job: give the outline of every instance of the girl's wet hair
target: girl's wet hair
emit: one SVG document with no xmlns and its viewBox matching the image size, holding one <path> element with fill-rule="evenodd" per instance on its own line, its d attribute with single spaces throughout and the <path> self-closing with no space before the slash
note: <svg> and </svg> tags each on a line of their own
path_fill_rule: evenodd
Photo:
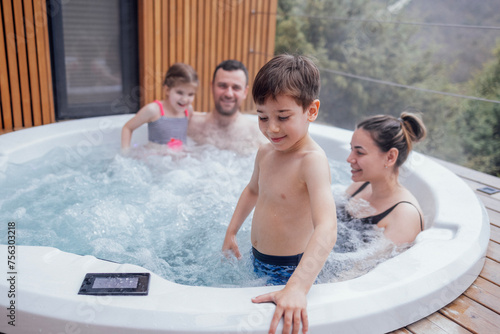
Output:
<svg viewBox="0 0 500 334">
<path fill-rule="evenodd" d="M 254 80 L 252 92 L 254 102 L 263 105 L 268 98 L 276 100 L 278 96 L 284 95 L 292 97 L 297 103 L 305 109 L 319 96 L 320 88 L 320 74 L 318 69 L 312 60 L 305 56 L 297 55 L 281 54 L 273 58 L 260 69 Z"/>
<path fill-rule="evenodd" d="M 358 129 L 363 129 L 369 132 L 372 138 L 382 152 L 387 152 L 392 148 L 396 148 L 399 152 L 395 166 L 399 167 L 405 162 L 412 148 L 414 143 L 418 142 L 425 138 L 427 132 L 424 124 L 421 119 L 411 112 L 405 111 L 398 118 L 388 115 L 378 115 L 370 117 L 360 122 L 357 126 Z"/>
<path fill-rule="evenodd" d="M 184 63 L 175 63 L 171 65 L 166 74 L 163 84 L 164 85 L 170 88 L 174 87 L 181 84 L 191 84 L 197 87 L 199 83 L 197 74 L 195 70 L 191 66 Z"/>
</svg>

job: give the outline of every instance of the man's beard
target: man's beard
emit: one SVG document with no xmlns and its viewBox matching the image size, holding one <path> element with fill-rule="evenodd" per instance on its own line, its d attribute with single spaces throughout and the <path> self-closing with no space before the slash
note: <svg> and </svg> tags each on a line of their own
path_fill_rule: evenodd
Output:
<svg viewBox="0 0 500 334">
<path fill-rule="evenodd" d="M 218 103 L 215 103 L 215 108 L 219 114 L 223 115 L 224 116 L 231 116 L 235 114 L 238 110 L 239 109 L 239 105 L 236 103 L 235 102 L 234 107 L 228 110 L 223 108 L 220 102 L 216 102 Z"/>
</svg>

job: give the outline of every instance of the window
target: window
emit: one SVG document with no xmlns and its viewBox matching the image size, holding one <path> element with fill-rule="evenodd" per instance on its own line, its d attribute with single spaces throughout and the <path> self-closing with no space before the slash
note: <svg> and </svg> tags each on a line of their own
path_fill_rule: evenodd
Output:
<svg viewBox="0 0 500 334">
<path fill-rule="evenodd" d="M 133 0 L 74 0 L 70 1 L 50 0 L 48 5 L 54 90 L 57 119 L 66 119 L 127 113 L 137 112 L 139 104 L 137 38 L 137 3 Z"/>
</svg>

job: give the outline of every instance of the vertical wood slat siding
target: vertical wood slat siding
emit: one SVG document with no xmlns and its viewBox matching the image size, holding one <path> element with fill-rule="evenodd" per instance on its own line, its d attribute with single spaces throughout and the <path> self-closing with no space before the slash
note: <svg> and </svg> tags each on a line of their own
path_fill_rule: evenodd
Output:
<svg viewBox="0 0 500 334">
<path fill-rule="evenodd" d="M 198 37 L 196 53 L 202 55 L 203 53 L 205 43 L 209 43 L 209 35 L 207 35 L 208 31 L 207 29 L 203 29 L 209 17 L 205 17 L 204 13 L 205 5 L 204 1 L 198 0 L 198 11 L 197 22 L 198 20 L 197 35 L 201 37 L 199 39 Z M 206 60 L 208 60 L 208 55 L 196 57 L 196 68 L 203 69 Z M 203 105 L 207 97 L 200 90 L 197 95 L 198 104 Z M 205 85 L 203 80 L 207 78 L 203 71 L 197 74 L 199 75 L 200 87 Z"/>
<path fill-rule="evenodd" d="M 39 77 L 37 60 L 36 55 L 37 55 L 35 35 L 35 21 L 29 18 L 34 18 L 33 4 L 29 1 L 24 1 L 25 5 L 25 16 L 26 36 L 28 60 L 29 76 L 31 99 L 31 103 L 33 119 L 33 125 L 37 126 L 42 124 L 41 102 L 40 97 Z"/>
<path fill-rule="evenodd" d="M 53 95 L 53 85 L 51 77 L 51 65 L 48 28 L 48 20 L 47 16 L 46 3 L 42 1 L 38 1 L 34 0 L 34 12 L 36 44 L 37 48 L 37 55 L 39 70 L 42 114 L 42 124 L 47 124 L 55 121 L 55 115 Z"/>
<path fill-rule="evenodd" d="M 186 62 L 197 70 L 200 80 L 200 85 L 195 102 L 195 110 L 208 111 L 212 109 L 213 100 L 210 88 L 211 77 L 215 66 L 224 59 L 239 59 L 249 68 L 250 85 L 257 71 L 269 58 L 273 53 L 277 0 L 139 0 L 138 14 L 139 24 L 140 79 L 142 104 L 163 98 L 162 80 L 167 69 L 173 62 Z M 54 122 L 55 120 L 48 35 L 48 26 L 46 2 L 37 0 L 0 0 L 0 133 Z M 241 109 L 245 110 L 253 110 L 253 105 L 250 95 Z"/>
<path fill-rule="evenodd" d="M 51 123 L 55 120 L 54 112 L 48 40 L 48 27 L 46 5 L 45 1 L 33 0 L 1 0 L 0 31 L 0 133 L 7 132 L 28 127 Z"/>
<path fill-rule="evenodd" d="M 161 14 L 162 0 L 154 0 L 154 8 L 153 12 L 154 16 L 153 22 L 154 28 L 154 69 L 155 73 L 159 73 L 162 69 L 162 58 L 161 56 L 162 52 L 162 47 L 161 49 L 162 44 L 161 23 Z M 161 86 L 155 83 L 153 88 L 156 96 L 161 95 L 162 93 Z M 154 81 L 161 81 L 161 76 Z"/>
<path fill-rule="evenodd" d="M 26 42 L 25 36 L 23 13 L 23 1 L 14 1 L 13 5 L 16 37 L 15 41 L 17 48 L 18 66 L 21 91 L 21 103 L 23 112 L 22 115 L 22 124 L 27 127 L 32 127 L 32 121 L 30 109 L 30 96 L 28 70 L 27 65 Z"/>
<path fill-rule="evenodd" d="M 20 91 L 19 79 L 18 74 L 17 53 L 15 39 L 16 39 L 14 27 L 12 2 L 6 0 L 2 0 L 3 10 L 2 14 L 4 19 L 4 28 L 6 48 L 7 64 L 8 68 L 7 71 L 9 79 L 10 94 L 12 111 L 10 111 L 11 115 L 7 115 L 8 111 L 5 112 L 6 116 L 11 118 L 11 124 L 5 124 L 6 127 L 14 128 L 22 128 L 22 115 Z M 2 90 L 2 96 L 4 93 Z"/>
<path fill-rule="evenodd" d="M 257 72 L 260 67 L 259 62 L 261 58 L 261 54 L 263 50 L 262 43 L 262 37 L 261 39 L 262 34 L 265 30 L 263 28 L 263 15 L 258 13 L 263 12 L 263 5 L 262 1 L 256 1 L 256 7 L 253 15 L 255 18 L 255 25 L 254 44 L 253 48 L 254 52 L 251 54 L 250 61 L 253 65 L 252 70 Z"/>
<path fill-rule="evenodd" d="M 3 24 L 3 15 L 0 15 L 0 103 L 0 108 L 1 112 L 0 117 L 0 123 L 2 131 L 5 127 L 4 124 L 11 124 L 11 101 L 9 96 L 9 92 L 8 71 L 6 54 L 4 33 Z"/>
<path fill-rule="evenodd" d="M 143 90 L 141 105 L 163 98 L 162 80 L 169 66 L 177 61 L 189 64 L 197 71 L 200 81 L 194 105 L 195 110 L 209 111 L 214 107 L 210 87 L 213 71 L 217 64 L 226 59 L 236 59 L 241 61 L 248 67 L 251 86 L 255 74 L 270 58 L 274 51 L 277 0 L 156 0 L 152 2 L 148 0 L 139 0 L 139 42 L 140 84 Z M 254 106 L 250 94 L 242 107 L 243 111 L 252 111 Z M 156 84 L 154 88 L 149 85 Z"/>
</svg>

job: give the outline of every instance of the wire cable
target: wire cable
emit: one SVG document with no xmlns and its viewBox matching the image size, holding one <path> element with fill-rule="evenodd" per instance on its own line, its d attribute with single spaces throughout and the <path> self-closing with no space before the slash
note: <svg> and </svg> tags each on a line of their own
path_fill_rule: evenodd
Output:
<svg viewBox="0 0 500 334">
<path fill-rule="evenodd" d="M 319 70 L 327 72 L 334 74 L 352 78 L 375 83 L 380 84 L 396 87 L 436 94 L 442 95 L 473 100 L 493 103 L 500 104 L 500 101 L 496 100 L 492 100 L 478 97 L 459 94 L 439 91 L 435 90 L 418 87 L 414 86 L 406 85 L 384 80 L 376 79 L 364 76 L 349 73 L 341 71 L 329 69 L 318 67 Z M 267 57 L 271 57 L 275 56 L 264 52 L 254 51 L 250 53 L 256 54 L 263 55 Z"/>
<path fill-rule="evenodd" d="M 321 19 L 329 20 L 350 21 L 382 23 L 397 24 L 410 25 L 427 26 L 431 26 L 451 28 L 460 28 L 477 29 L 496 30 L 500 30 L 500 27 L 494 26 L 485 26 L 471 25 L 457 24 L 435 23 L 416 22 L 412 22 L 385 20 L 372 19 L 352 18 L 330 17 L 324 16 L 302 15 L 290 15 L 290 16 Z"/>
<path fill-rule="evenodd" d="M 399 24 L 403 25 L 426 26 L 436 27 L 451 28 L 472 29 L 495 30 L 500 30 L 500 27 L 496 26 L 485 26 L 475 25 L 455 24 L 437 23 L 429 22 L 430 23 L 423 22 L 401 21 L 383 20 L 373 19 L 353 18 L 349 18 L 326 16 L 318 16 L 302 14 L 302 15 L 297 14 L 293 15 L 286 15 L 290 17 L 309 18 L 313 18 L 317 19 L 335 21 L 346 21 L 365 22 L 378 23 Z M 283 15 L 277 13 L 271 12 L 263 12 L 255 11 L 251 14 L 274 15 L 283 17 Z"/>
<path fill-rule="evenodd" d="M 345 72 L 328 69 L 323 68 L 319 68 L 320 70 L 331 73 L 343 76 L 357 79 L 372 82 L 391 86 L 419 91 L 455 97 L 485 102 L 495 103 L 500 104 L 500 101 L 465 95 L 446 92 L 417 87 L 415 86 L 405 85 L 383 80 L 376 79 L 368 77 L 362 76 L 357 75 Z"/>
</svg>

